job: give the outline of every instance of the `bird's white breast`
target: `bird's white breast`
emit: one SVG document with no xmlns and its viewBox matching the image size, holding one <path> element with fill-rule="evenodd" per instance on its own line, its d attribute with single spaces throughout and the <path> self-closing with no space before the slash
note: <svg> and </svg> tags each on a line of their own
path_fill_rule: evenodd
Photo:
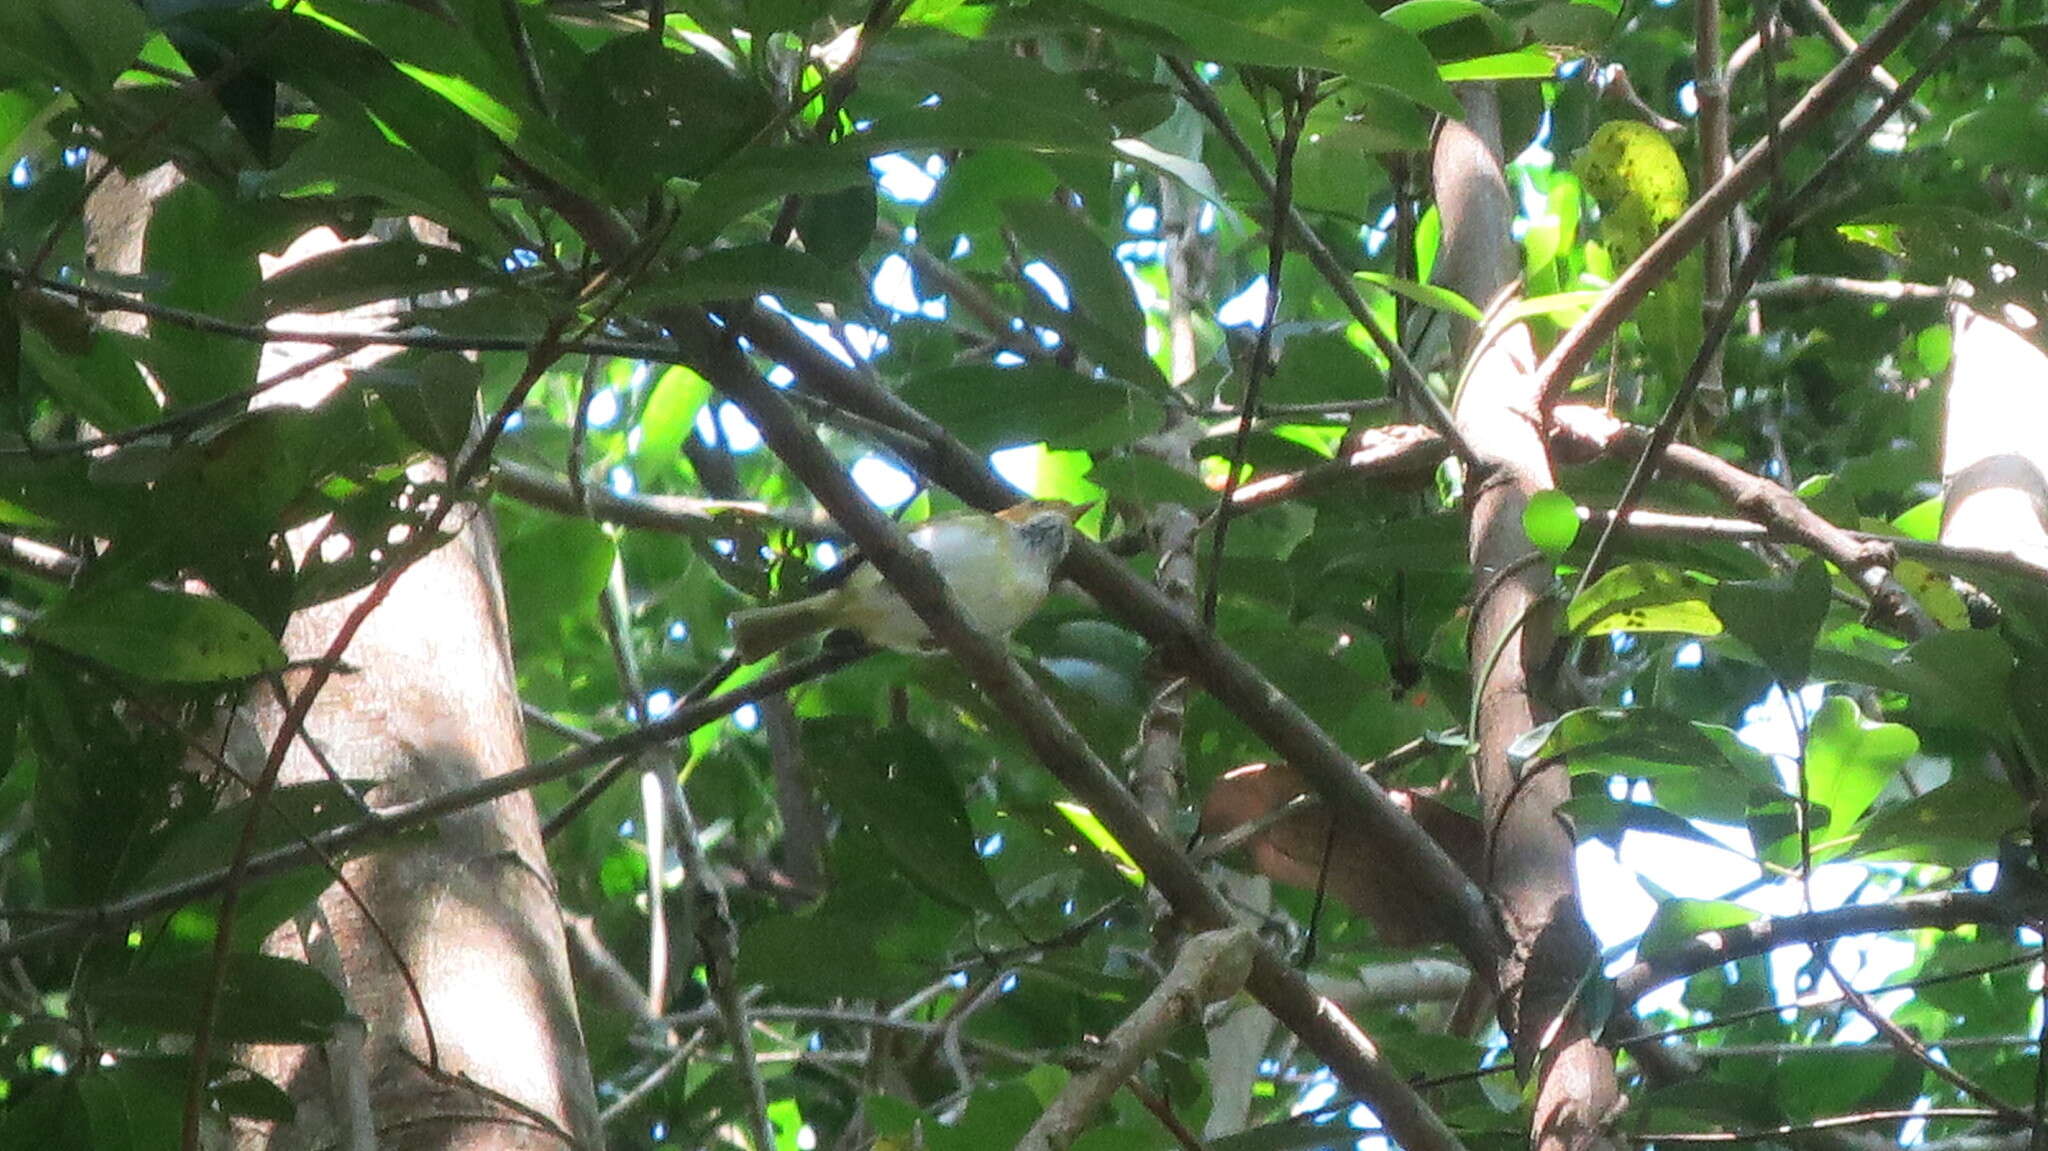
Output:
<svg viewBox="0 0 2048 1151">
<path fill-rule="evenodd" d="M 1017 530 L 994 518 L 969 518 L 928 523 L 909 532 L 911 543 L 928 552 L 970 621 L 984 634 L 1006 636 L 1034 612 L 1049 590 L 1051 571 L 1042 558 L 1031 553 Z M 904 601 L 883 585 L 879 574 L 870 565 L 855 573 L 844 589 L 847 621 L 879 645 L 899 650 L 917 650 L 928 642 L 929 631 Z"/>
</svg>

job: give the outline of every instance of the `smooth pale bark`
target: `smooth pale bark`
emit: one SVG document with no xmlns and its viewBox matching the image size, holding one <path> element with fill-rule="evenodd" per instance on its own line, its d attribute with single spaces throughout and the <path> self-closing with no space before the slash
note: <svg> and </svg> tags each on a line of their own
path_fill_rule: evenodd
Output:
<svg viewBox="0 0 2048 1151">
<path fill-rule="evenodd" d="M 271 938 L 269 950 L 309 961 L 338 979 L 356 1018 L 327 1045 L 245 1048 L 236 1056 L 289 1091 L 298 1109 L 290 1125 L 238 1123 L 232 1138 L 239 1151 L 379 1148 L 383 1151 L 549 1151 L 602 1148 L 602 1134 L 570 979 L 562 924 L 531 798 L 522 793 L 444 820 L 433 837 L 346 864 L 345 871 L 390 943 L 337 887 Z M 432 796 L 517 768 L 527 759 L 494 545 L 487 517 L 466 510 L 449 522 L 462 530 L 404 574 L 358 635 L 312 713 L 307 732 L 340 777 L 377 782 L 368 799 L 378 805 Z M 110 178 L 86 209 L 89 244 L 96 269 L 137 273 L 150 206 L 178 183 L 167 167 L 137 179 Z M 272 686 L 262 684 L 224 721 L 228 756 L 248 775 L 258 771 L 283 712 Z M 282 640 L 294 661 L 319 658 L 360 594 L 295 613 Z M 327 367 L 265 397 L 269 403 L 316 404 L 376 351 Z M 300 738 L 282 767 L 281 785 L 328 778 Z M 301 237 L 281 263 L 329 249 L 340 241 L 323 229 Z M 265 356 L 264 374 L 320 350 L 271 348 Z M 400 960 L 416 982 L 428 1016 L 423 1019 L 400 973 Z M 426 1068 L 428 1026 L 438 1046 L 439 1067 Z M 332 326 L 362 325 L 383 309 L 375 307 Z M 415 467 L 416 481 L 440 478 L 438 463 Z M 387 547 L 393 541 L 359 540 L 355 547 Z M 308 317 L 280 317 L 281 324 L 303 326 Z M 312 532 L 301 528 L 294 545 L 302 549 Z"/>
<path fill-rule="evenodd" d="M 1486 338 L 1453 409 L 1458 429 L 1491 471 L 1471 478 L 1469 549 L 1475 586 L 1468 649 L 1478 702 L 1472 770 L 1490 833 L 1486 881 L 1513 944 L 1499 971 L 1501 1018 L 1525 1073 L 1539 1076 L 1531 1136 L 1539 1151 L 1619 1146 L 1606 1127 L 1621 1105 L 1612 1053 L 1596 1044 L 1574 1007 L 1577 987 L 1598 953 L 1578 907 L 1573 838 L 1556 810 L 1569 796 L 1569 775 L 1555 765 L 1522 779 L 1506 753 L 1515 739 L 1552 716 L 1529 679 L 1552 652 L 1558 608 L 1548 594 L 1553 575 L 1522 529 L 1522 513 L 1533 493 L 1554 486 L 1540 427 L 1541 381 L 1528 328 L 1517 324 Z M 1445 231 L 1437 281 L 1484 306 L 1513 283 L 1517 267 L 1509 231 L 1514 210 L 1503 178 L 1498 102 L 1488 87 L 1461 90 L 1467 120 L 1447 123 L 1438 136 L 1432 176 Z"/>
</svg>

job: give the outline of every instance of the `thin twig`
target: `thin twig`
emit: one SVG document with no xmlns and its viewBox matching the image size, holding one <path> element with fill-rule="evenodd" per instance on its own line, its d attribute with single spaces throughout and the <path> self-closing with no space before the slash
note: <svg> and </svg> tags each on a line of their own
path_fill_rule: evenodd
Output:
<svg viewBox="0 0 2048 1151">
<path fill-rule="evenodd" d="M 1468 466 L 1478 468 L 1481 462 L 1459 434 L 1450 413 L 1397 340 L 1388 333 L 1357 290 L 1350 275 L 1298 210 L 1290 209 L 1283 223 L 1289 234 L 1392 367 L 1391 377 L 1399 395 L 1418 416 L 1450 444 L 1453 452 Z M 1175 76 L 1185 99 L 1215 130 L 1270 202 L 1276 189 L 1275 182 L 1209 88 L 1184 61 L 1167 55 L 1161 59 Z"/>
<path fill-rule="evenodd" d="M 1254 421 L 1260 413 L 1260 396 L 1266 379 L 1279 310 L 1288 221 L 1292 215 L 1295 154 L 1311 104 L 1308 94 L 1290 94 L 1282 98 L 1281 125 L 1275 150 L 1274 177 L 1270 194 L 1266 277 L 1267 289 L 1263 312 L 1246 371 L 1242 405 L 1246 418 L 1240 419 L 1229 456 L 1225 484 L 1212 517 L 1210 560 L 1201 603 L 1203 624 L 1213 628 L 1216 624 L 1228 534 L 1238 490 L 1243 484 L 1243 472 Z M 1296 83 L 1306 85 L 1306 79 L 1297 73 Z"/>
</svg>

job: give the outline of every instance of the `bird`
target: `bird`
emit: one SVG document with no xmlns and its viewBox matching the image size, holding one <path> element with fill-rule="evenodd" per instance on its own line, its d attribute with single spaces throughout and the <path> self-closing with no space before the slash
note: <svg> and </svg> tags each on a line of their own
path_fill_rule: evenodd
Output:
<svg viewBox="0 0 2048 1151">
<path fill-rule="evenodd" d="M 1054 500 L 1029 500 L 992 514 L 976 511 L 949 513 L 923 522 L 907 532 L 911 544 L 927 552 L 969 620 L 979 631 L 1004 638 L 1033 614 L 1049 595 L 1055 570 L 1068 551 L 1077 518 L 1093 506 Z M 847 628 L 878 647 L 907 652 L 929 652 L 935 646 L 927 626 L 872 566 L 853 556 L 841 567 L 851 569 L 835 587 L 789 603 L 744 609 L 731 615 L 730 629 L 737 656 L 745 663 L 752 663 L 811 636 Z"/>
</svg>

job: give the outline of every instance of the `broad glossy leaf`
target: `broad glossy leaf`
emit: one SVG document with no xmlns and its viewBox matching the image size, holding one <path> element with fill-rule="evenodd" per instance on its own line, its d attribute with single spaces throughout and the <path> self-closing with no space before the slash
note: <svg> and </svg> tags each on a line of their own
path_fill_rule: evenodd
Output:
<svg viewBox="0 0 2048 1151">
<path fill-rule="evenodd" d="M 1857 838 L 1855 857 L 1864 860 L 1894 860 L 1938 865 L 1961 869 L 1997 855 L 2002 836 L 2025 826 L 2025 806 L 2009 786 L 1999 781 L 1966 777 L 1952 781 L 1902 803 L 1887 805 L 1874 813 Z"/>
<path fill-rule="evenodd" d="M 759 243 L 712 249 L 680 265 L 674 274 L 631 293 L 631 307 L 642 309 L 678 304 L 697 304 L 720 301 L 749 301 L 763 294 L 778 296 L 794 307 L 818 301 L 858 302 L 864 294 L 858 281 L 841 268 L 834 267 L 807 252 L 778 245 Z"/>
<path fill-rule="evenodd" d="M 58 351 L 40 332 L 18 325 L 22 385 L 38 386 L 79 417 L 107 431 L 127 430 L 157 419 L 162 412 L 131 355 L 135 345 L 126 338 L 104 332 L 96 334 L 84 355 L 72 356 Z"/>
<path fill-rule="evenodd" d="M 246 220 L 204 184 L 189 181 L 156 202 L 148 223 L 144 254 L 152 273 L 166 282 L 155 298 L 161 303 L 228 320 L 252 320 L 256 313 L 251 301 L 262 279 Z M 153 329 L 147 358 L 175 408 L 205 402 L 254 384 L 260 347 L 248 341 L 196 332 L 166 324 Z"/>
<path fill-rule="evenodd" d="M 1440 67 L 1439 73 L 1446 82 L 1471 82 L 1540 79 L 1548 79 L 1557 73 L 1558 61 L 1550 51 L 1539 45 L 1508 52 L 1497 53 L 1446 63 Z"/>
<path fill-rule="evenodd" d="M 1638 633 L 1667 632 L 1708 636 L 1719 634 L 1724 627 L 1707 602 L 1708 587 L 1677 570 L 1660 564 L 1638 563 L 1621 566 L 1607 573 L 1572 601 L 1567 610 L 1567 625 L 1574 634 L 1598 635 L 1616 632 Z"/>
<path fill-rule="evenodd" d="M 1089 448 L 1124 444 L 1157 428 L 1160 410 L 1156 401 L 1120 381 L 1092 379 L 1050 364 L 1025 364 L 1011 369 L 989 365 L 964 365 L 916 375 L 898 393 L 972 447 L 987 451 L 1041 441 L 1057 447 Z"/>
<path fill-rule="evenodd" d="M 463 252 L 441 245 L 424 244 L 407 237 L 372 243 L 349 244 L 296 263 L 263 281 L 260 292 L 262 314 L 274 316 L 286 312 L 334 312 L 372 303 L 477 287 L 502 279 L 502 275 Z"/>
<path fill-rule="evenodd" d="M 1251 6 L 1231 0 L 1094 0 L 1088 5 L 1111 15 L 1151 26 L 1183 42 L 1204 59 L 1284 68 L 1311 67 L 1347 73 L 1356 83 L 1392 90 L 1422 105 L 1452 115 L 1461 115 L 1457 102 L 1437 74 L 1434 62 L 1415 35 L 1385 20 L 1368 6 L 1337 0 L 1280 0 Z"/>
<path fill-rule="evenodd" d="M 296 12 L 323 24 L 345 39 L 365 41 L 379 49 L 402 75 L 462 113 L 526 161 L 577 192 L 590 195 L 595 190 L 583 167 L 573 159 L 577 152 L 563 128 L 534 109 L 509 59 L 502 60 L 477 38 L 486 31 L 508 34 L 504 27 L 472 29 L 409 6 L 373 3 L 368 0 L 320 0 L 300 5 Z"/>
<path fill-rule="evenodd" d="M 447 458 L 457 455 L 467 441 L 477 418 L 481 372 L 476 362 L 452 351 L 413 354 L 357 373 L 355 378 L 373 389 L 406 435 L 427 451 Z"/>
<path fill-rule="evenodd" d="M 1012 199 L 1002 202 L 1003 217 L 1016 235 L 1026 256 L 1045 259 L 1065 284 L 1070 299 L 1053 322 L 1091 358 L 1111 372 L 1143 387 L 1164 388 L 1165 380 L 1145 350 L 1145 321 L 1122 265 L 1108 244 L 1078 215 L 1054 205 Z"/>
<path fill-rule="evenodd" d="M 679 211 L 673 234 L 675 244 L 705 245 L 745 214 L 790 195 L 828 194 L 867 183 L 869 176 L 866 154 L 852 147 L 754 146 L 737 154 L 707 174 Z"/>
<path fill-rule="evenodd" d="M 1825 563 L 1816 556 L 1801 564 L 1794 572 L 1758 581 L 1720 583 L 1713 588 L 1710 601 L 1715 614 L 1726 626 L 1729 633 L 1756 652 L 1782 684 L 1795 688 L 1805 681 L 1812 660 L 1814 644 L 1829 607 L 1829 578 Z"/>
<path fill-rule="evenodd" d="M 103 94 L 138 53 L 149 31 L 141 12 L 127 0 L 12 0 L 0 6 L 0 67 L 10 73 L 33 76 L 91 97 Z"/>
<path fill-rule="evenodd" d="M 599 596 L 610 578 L 617 551 L 616 544 L 600 525 L 586 520 L 554 519 L 540 522 L 512 537 L 505 546 L 502 559 L 508 612 L 516 636 L 542 643 L 577 621 L 591 620 Z"/>
<path fill-rule="evenodd" d="M 1815 847 L 1847 831 L 1920 748 L 1917 734 L 1900 724 L 1866 722 L 1855 703 L 1842 696 L 1829 696 L 1811 719 L 1806 745 L 1804 767 L 1810 801 L 1828 808 L 1828 820 L 1813 830 Z"/>
<path fill-rule="evenodd" d="M 113 586 L 70 594 L 28 626 L 28 633 L 36 639 L 142 679 L 178 683 L 197 683 L 241 679 L 279 670 L 287 660 L 276 639 L 243 609 L 219 599 L 132 586 Z"/>
<path fill-rule="evenodd" d="M 1762 916 L 1756 910 L 1729 902 L 1689 899 L 1676 899 L 1661 903 L 1638 944 L 1639 954 L 1646 959 L 1653 959 L 1670 953 L 1700 934 L 1751 923 Z"/>
<path fill-rule="evenodd" d="M 626 201 L 652 192 L 669 178 L 702 178 L 762 133 L 776 113 L 775 101 L 750 77 L 737 73 L 706 52 L 680 50 L 682 41 L 664 41 L 636 34 L 621 37 L 585 57 L 576 83 L 564 92 L 564 118 L 593 158 L 593 164 L 615 196 Z"/>
<path fill-rule="evenodd" d="M 1673 774 L 1688 775 L 1705 770 L 1732 772 L 1756 784 L 1774 785 L 1777 779 L 1768 759 L 1739 741 L 1730 729 L 1687 720 L 1658 709 L 1597 707 L 1575 710 L 1525 733 L 1510 746 L 1508 753 L 1511 762 L 1524 766 L 1563 757 L 1577 773 L 1653 779 Z"/>
<path fill-rule="evenodd" d="M 323 1042 L 347 1012 L 346 1002 L 324 974 L 305 964 L 261 954 L 232 954 L 227 956 L 214 1033 L 216 1039 L 232 1042 L 300 1044 Z M 169 1034 L 192 1034 L 197 1028 L 204 989 L 213 972 L 212 958 L 195 958 L 141 968 L 126 975 L 94 982 L 82 993 L 101 1022 Z"/>
<path fill-rule="evenodd" d="M 903 728 L 870 733 L 855 720 L 814 723 L 804 731 L 806 746 L 825 792 L 846 817 L 860 822 L 909 879 L 934 897 L 1005 919 L 1009 911 L 992 885 L 976 847 L 976 837 L 954 777 L 937 748 L 918 734 Z"/>
<path fill-rule="evenodd" d="M 1096 462 L 1088 474 L 1089 479 L 1116 498 L 1145 505 L 1170 504 L 1201 510 L 1203 514 L 1216 503 L 1217 496 L 1193 474 L 1175 467 L 1155 457 L 1130 452 Z"/>
</svg>

